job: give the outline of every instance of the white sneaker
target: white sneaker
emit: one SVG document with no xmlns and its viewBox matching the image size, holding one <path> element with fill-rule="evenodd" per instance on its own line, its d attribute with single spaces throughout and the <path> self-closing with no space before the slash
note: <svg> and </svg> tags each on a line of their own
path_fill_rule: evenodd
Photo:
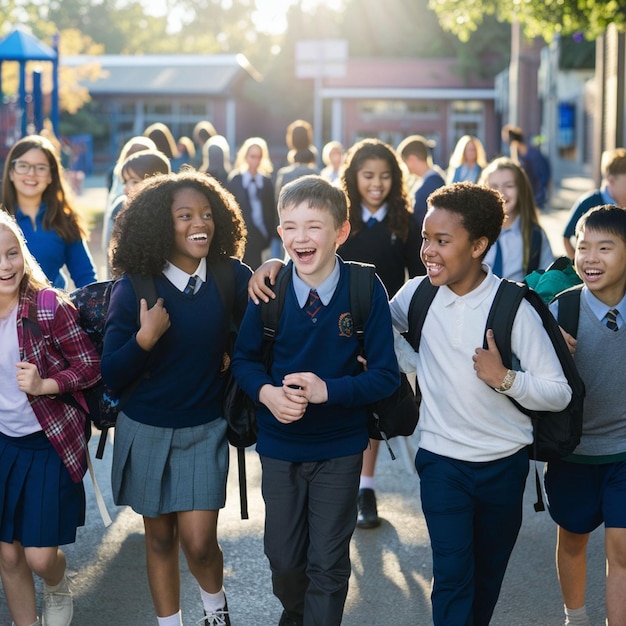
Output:
<svg viewBox="0 0 626 626">
<path fill-rule="evenodd" d="M 68 580 L 65 575 L 62 582 L 55 591 L 51 591 L 49 586 L 44 583 L 43 623 L 43 626 L 70 626 L 73 615 L 73 602 Z"/>
</svg>

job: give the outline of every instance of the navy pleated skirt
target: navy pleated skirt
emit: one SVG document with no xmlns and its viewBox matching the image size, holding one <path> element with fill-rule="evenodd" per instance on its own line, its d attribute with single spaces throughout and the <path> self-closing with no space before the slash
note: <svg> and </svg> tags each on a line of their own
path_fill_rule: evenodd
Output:
<svg viewBox="0 0 626 626">
<path fill-rule="evenodd" d="M 229 461 L 228 443 L 226 437 L 227 422 L 220 418 L 203 425 L 175 429 L 149 426 L 131 419 L 122 412 L 118 416 L 115 428 L 112 467 L 112 490 L 115 503 L 119 505 L 129 505 L 136 512 L 146 517 L 155 517 L 166 513 L 197 510 L 217 510 L 224 507 L 226 498 L 226 485 Z"/>
<path fill-rule="evenodd" d="M 85 524 L 85 495 L 83 483 L 74 483 L 61 459 L 42 431 L 23 437 L 9 437 L 0 433 L 0 541 L 11 543 L 17 539 L 24 547 L 48 547 L 74 543 L 76 535 L 76 528 Z"/>
</svg>

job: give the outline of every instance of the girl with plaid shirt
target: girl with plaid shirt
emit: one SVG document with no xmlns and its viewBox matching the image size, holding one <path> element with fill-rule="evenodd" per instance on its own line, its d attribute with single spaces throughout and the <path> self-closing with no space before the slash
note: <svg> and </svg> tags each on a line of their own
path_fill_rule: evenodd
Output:
<svg viewBox="0 0 626 626">
<path fill-rule="evenodd" d="M 38 624 L 37 610 L 33 573 L 44 580 L 44 602 L 43 615 L 46 626 L 66 626 L 71 623 L 73 611 L 72 600 L 67 582 L 65 556 L 58 546 L 75 542 L 77 527 L 85 523 L 85 497 L 82 479 L 87 468 L 84 412 L 60 399 L 63 394 L 73 394 L 77 401 L 84 404 L 80 390 L 94 385 L 100 378 L 99 357 L 86 334 L 79 325 L 77 312 L 65 295 L 53 289 L 27 247 L 22 233 L 12 217 L 0 211 L 0 419 L 0 575 L 13 621 L 16 626 Z"/>
</svg>

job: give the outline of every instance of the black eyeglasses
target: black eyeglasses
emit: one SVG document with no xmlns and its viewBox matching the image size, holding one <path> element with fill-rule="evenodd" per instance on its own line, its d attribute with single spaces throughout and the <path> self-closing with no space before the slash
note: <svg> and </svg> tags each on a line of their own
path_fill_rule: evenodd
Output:
<svg viewBox="0 0 626 626">
<path fill-rule="evenodd" d="M 50 166 L 46 164 L 33 164 L 16 159 L 12 161 L 14 171 L 18 174 L 23 175 L 29 174 L 32 169 L 36 177 L 43 177 L 49 174 L 50 170 Z"/>
</svg>

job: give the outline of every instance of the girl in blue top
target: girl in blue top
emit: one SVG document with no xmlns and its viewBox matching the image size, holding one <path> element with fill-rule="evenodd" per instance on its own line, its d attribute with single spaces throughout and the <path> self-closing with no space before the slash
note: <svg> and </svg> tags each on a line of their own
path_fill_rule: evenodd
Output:
<svg viewBox="0 0 626 626">
<path fill-rule="evenodd" d="M 215 180 L 191 169 L 175 174 L 154 176 L 140 183 L 116 219 L 112 241 L 111 265 L 113 276 L 118 279 L 112 291 L 105 330 L 102 360 L 103 381 L 119 392 L 141 377 L 118 417 L 112 465 L 112 490 L 117 505 L 129 505 L 144 518 L 149 582 L 159 626 L 181 626 L 179 548 L 183 550 L 190 570 L 199 584 L 205 615 L 203 625 L 230 625 L 223 585 L 223 556 L 217 540 L 218 511 L 225 505 L 228 459 L 227 426 L 222 414 L 224 356 L 232 311 L 225 310 L 211 269 L 218 263 L 231 264 L 235 286 L 234 316 L 243 315 L 247 302 L 247 285 L 252 271 L 240 261 L 245 243 L 245 227 L 234 197 Z M 131 273 L 154 277 L 158 300 L 150 309 L 142 299 L 138 318 L 136 298 L 129 277 Z"/>
<path fill-rule="evenodd" d="M 46 138 L 33 134 L 16 142 L 10 150 L 5 163 L 2 186 L 2 205 L 5 211 L 14 216 L 26 239 L 29 249 L 54 287 L 65 289 L 67 282 L 60 269 L 66 266 L 72 280 L 77 288 L 96 281 L 96 269 L 87 247 L 87 233 L 80 217 L 72 207 L 66 196 L 62 179 L 62 168 L 52 143 Z"/>
</svg>

